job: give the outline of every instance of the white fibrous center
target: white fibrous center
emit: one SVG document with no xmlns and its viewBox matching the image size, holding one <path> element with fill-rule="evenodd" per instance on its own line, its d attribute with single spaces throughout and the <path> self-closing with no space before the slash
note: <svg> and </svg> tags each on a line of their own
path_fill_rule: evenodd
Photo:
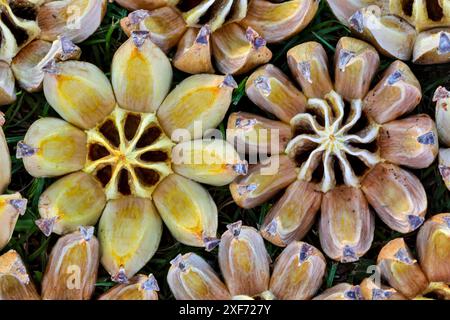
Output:
<svg viewBox="0 0 450 320">
<path fill-rule="evenodd" d="M 313 98 L 308 100 L 308 112 L 298 114 L 291 119 L 291 125 L 295 134 L 294 138 L 287 144 L 286 153 L 299 164 L 298 179 L 305 181 L 311 181 L 316 178 L 321 192 L 327 192 L 336 186 L 337 181 L 349 186 L 359 187 L 360 178 L 366 168 L 372 167 L 381 160 L 372 144 L 378 137 L 379 125 L 367 119 L 363 113 L 361 100 L 353 100 L 347 108 L 341 96 L 332 90 L 324 99 Z"/>
</svg>

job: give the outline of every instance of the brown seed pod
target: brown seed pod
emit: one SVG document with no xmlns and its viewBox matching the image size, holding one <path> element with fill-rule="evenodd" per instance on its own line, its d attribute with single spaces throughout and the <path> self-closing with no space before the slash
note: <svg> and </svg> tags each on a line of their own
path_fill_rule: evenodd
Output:
<svg viewBox="0 0 450 320">
<path fill-rule="evenodd" d="M 315 297 L 313 300 L 364 300 L 364 297 L 362 295 L 361 289 L 359 285 L 354 286 L 350 284 L 346 283 L 341 283 L 324 291 L 323 293 Z"/>
<path fill-rule="evenodd" d="M 6 105 L 14 103 L 16 100 L 15 81 L 13 73 L 9 64 L 3 61 L 0 61 L 0 105 Z"/>
<path fill-rule="evenodd" d="M 9 150 L 3 130 L 1 127 L 4 123 L 5 119 L 2 113 L 0 113 L 0 161 L 1 165 L 0 176 L 0 194 L 4 191 L 9 184 L 11 179 L 11 160 Z"/>
<path fill-rule="evenodd" d="M 27 199 L 22 198 L 22 196 L 18 193 L 8 195 L 0 195 L 0 250 L 6 246 L 10 240 L 14 231 L 19 216 L 25 214 L 27 206 Z"/>
<path fill-rule="evenodd" d="M 138 274 L 129 280 L 129 282 L 125 284 L 119 284 L 115 286 L 100 296 L 98 300 L 140 300 L 144 301 L 151 300 L 158 300 L 158 293 L 159 289 L 158 284 L 154 276 L 151 273 L 149 276 Z"/>
<path fill-rule="evenodd" d="M 360 285 L 362 295 L 365 300 L 406 300 L 408 299 L 394 289 L 383 285 L 378 285 L 370 278 L 365 278 Z"/>
</svg>

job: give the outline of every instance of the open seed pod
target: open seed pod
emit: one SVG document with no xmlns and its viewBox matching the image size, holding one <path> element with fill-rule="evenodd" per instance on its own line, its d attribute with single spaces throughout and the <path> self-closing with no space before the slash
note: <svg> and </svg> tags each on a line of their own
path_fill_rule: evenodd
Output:
<svg viewBox="0 0 450 320">
<path fill-rule="evenodd" d="M 356 286 L 346 283 L 341 283 L 324 291 L 323 293 L 315 297 L 313 300 L 364 300 L 364 298 L 361 291 L 361 287 L 357 285 Z"/>
<path fill-rule="evenodd" d="M 94 292 L 99 262 L 99 258 L 100 250 L 98 241 L 94 235 L 94 227 L 80 227 L 79 231 L 64 236 L 59 239 L 53 248 L 49 258 L 42 282 L 42 299 L 47 300 L 89 300 Z"/>
<path fill-rule="evenodd" d="M 171 265 L 167 277 L 167 281 L 172 292 L 177 300 L 230 300 L 230 294 L 225 286 L 208 263 L 199 256 L 193 253 L 188 253 L 183 255 L 179 255 L 171 261 Z"/>
<path fill-rule="evenodd" d="M 405 297 L 394 289 L 383 285 L 378 285 L 370 278 L 365 278 L 360 285 L 362 295 L 365 300 L 407 300 Z"/>
<path fill-rule="evenodd" d="M 27 206 L 27 199 L 22 198 L 22 196 L 18 193 L 8 195 L 0 195 L 0 250 L 4 248 L 7 245 L 11 238 L 19 216 L 24 214 L 26 210 Z"/>
<path fill-rule="evenodd" d="M 435 64 L 446 63 L 450 61 L 450 28 L 437 28 L 431 30 L 420 33 L 417 38 L 415 44 L 413 54 L 413 62 L 417 64 Z"/>
<path fill-rule="evenodd" d="M 0 256 L 0 300 L 41 300 L 21 258 L 15 250 L 11 250 Z"/>
<path fill-rule="evenodd" d="M 1 165 L 0 176 L 0 194 L 4 191 L 9 184 L 11 179 L 11 162 L 9 150 L 5 136 L 1 127 L 4 123 L 5 120 L 3 114 L 0 113 L 0 161 Z"/>
<path fill-rule="evenodd" d="M 16 101 L 16 97 L 15 82 L 14 75 L 9 64 L 3 61 L 0 61 L 0 105 L 7 105 L 12 103 Z"/>
<path fill-rule="evenodd" d="M 46 3 L 39 7 L 37 14 L 37 22 L 41 30 L 40 39 L 48 41 L 52 41 L 56 40 L 58 36 L 64 36 L 75 43 L 79 43 L 85 40 L 95 32 L 99 26 L 106 12 L 107 0 L 64 0 L 60 1 L 46 1 Z"/>
<path fill-rule="evenodd" d="M 158 300 L 158 295 L 159 287 L 155 277 L 151 274 L 148 276 L 139 274 L 130 279 L 128 283 L 118 284 L 99 297 L 99 300 L 140 300 L 144 301 L 153 300 Z"/>
</svg>

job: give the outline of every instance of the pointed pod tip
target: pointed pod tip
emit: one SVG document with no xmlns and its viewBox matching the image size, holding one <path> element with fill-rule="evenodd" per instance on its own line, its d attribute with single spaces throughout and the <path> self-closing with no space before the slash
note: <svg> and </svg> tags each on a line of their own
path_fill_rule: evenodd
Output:
<svg viewBox="0 0 450 320">
<path fill-rule="evenodd" d="M 17 145 L 16 152 L 16 158 L 18 159 L 22 159 L 26 157 L 30 157 L 36 154 L 38 150 L 38 149 L 31 146 L 27 144 L 23 141 L 19 141 Z"/>
<path fill-rule="evenodd" d="M 160 289 L 157 281 L 153 274 L 150 274 L 147 279 L 143 282 L 141 288 L 146 291 L 160 291 Z"/>
<path fill-rule="evenodd" d="M 409 254 L 405 248 L 401 248 L 395 253 L 394 257 L 400 261 L 401 262 L 410 265 L 414 264 L 416 261 L 410 258 Z"/>
<path fill-rule="evenodd" d="M 95 228 L 91 226 L 83 227 L 85 226 L 81 226 L 80 225 L 79 230 L 83 237 L 85 241 L 90 241 L 94 235 Z"/>
<path fill-rule="evenodd" d="M 423 224 L 424 220 L 425 219 L 419 216 L 413 215 L 408 215 L 408 220 L 410 227 L 411 225 L 412 231 L 417 229 L 418 228 Z"/>
<path fill-rule="evenodd" d="M 364 19 L 363 14 L 361 10 L 358 10 L 350 17 L 348 21 L 350 26 L 355 29 L 358 33 L 362 33 L 364 30 Z"/>
<path fill-rule="evenodd" d="M 131 34 L 131 38 L 133 42 L 133 43 L 138 49 L 142 47 L 146 40 L 148 39 L 149 35 L 149 31 L 141 30 L 137 30 L 139 31 L 133 31 Z"/>
<path fill-rule="evenodd" d="M 260 36 L 255 30 L 250 27 L 248 27 L 246 31 L 246 36 L 247 40 L 251 43 L 254 49 L 257 50 L 265 46 L 266 46 L 267 43 L 265 39 Z"/>
<path fill-rule="evenodd" d="M 437 102 L 444 99 L 450 98 L 450 91 L 448 91 L 445 87 L 441 86 L 439 86 L 436 90 L 433 96 L 433 102 Z"/>
<path fill-rule="evenodd" d="M 183 272 L 186 271 L 187 267 L 187 265 L 182 254 L 178 254 L 175 258 L 170 261 L 170 264 L 175 267 L 179 269 L 179 270 Z"/>
<path fill-rule="evenodd" d="M 349 50 L 343 49 L 341 49 L 339 53 L 338 62 L 338 67 L 341 72 L 345 72 L 346 67 L 355 56 L 356 58 L 356 56 L 355 52 Z"/>
<path fill-rule="evenodd" d="M 150 16 L 150 12 L 146 10 L 145 10 L 142 9 L 131 12 L 128 16 L 129 22 L 134 25 L 136 25 L 140 23 L 148 17 Z"/>
<path fill-rule="evenodd" d="M 210 252 L 220 244 L 220 239 L 218 239 L 214 237 L 209 237 L 205 236 L 204 238 L 203 236 L 203 241 L 205 246 L 205 250 L 208 252 Z"/>
<path fill-rule="evenodd" d="M 57 63 L 56 63 L 55 59 L 52 59 L 46 63 L 42 68 L 42 71 L 47 74 L 58 74 L 59 70 L 58 69 Z"/>
<path fill-rule="evenodd" d="M 240 220 L 238 221 L 227 225 L 227 229 L 230 231 L 233 236 L 234 237 L 238 237 L 240 234 L 242 226 L 242 221 Z"/>
<path fill-rule="evenodd" d="M 242 175 L 244 176 L 248 174 L 248 162 L 244 160 L 243 162 L 236 164 L 235 163 L 232 167 L 234 172 L 235 171 L 238 175 Z"/>
<path fill-rule="evenodd" d="M 305 243 L 303 244 L 302 245 L 299 254 L 299 265 L 304 262 L 308 260 L 313 254 L 313 252 L 314 248 L 310 245 L 306 243 Z"/>
<path fill-rule="evenodd" d="M 238 84 L 237 83 L 234 79 L 232 75 L 228 74 L 227 74 L 224 79 L 223 81 L 220 85 L 220 87 L 225 87 L 223 86 L 229 87 L 234 89 L 238 88 Z"/>
<path fill-rule="evenodd" d="M 36 220 L 35 223 L 45 236 L 49 237 L 53 231 L 55 223 L 56 223 L 57 217 L 54 217 L 50 218 L 44 218 Z"/>
<path fill-rule="evenodd" d="M 128 284 L 129 282 L 129 280 L 126 274 L 126 272 L 124 268 L 122 267 L 120 267 L 118 273 L 112 276 L 111 279 L 113 281 L 120 284 Z"/>
<path fill-rule="evenodd" d="M 206 45 L 209 43 L 209 37 L 211 33 L 211 29 L 210 29 L 209 25 L 205 24 L 200 29 L 197 35 L 195 42 L 199 44 Z"/>
<path fill-rule="evenodd" d="M 25 214 L 27 207 L 28 200 L 23 198 L 21 199 L 13 199 L 9 201 L 9 204 L 15 208 L 19 214 L 19 215 L 23 216 Z"/>
<path fill-rule="evenodd" d="M 350 289 L 344 292 L 344 295 L 347 299 L 352 300 L 363 300 L 363 297 L 360 286 L 359 285 L 355 285 L 357 286 L 354 286 Z"/>
<path fill-rule="evenodd" d="M 439 43 L 438 48 L 438 54 L 441 55 L 450 53 L 450 38 L 448 34 L 444 31 L 442 31 L 440 35 Z"/>
<path fill-rule="evenodd" d="M 354 249 L 347 245 L 347 246 L 344 247 L 341 260 L 342 263 L 346 263 L 355 262 L 359 260 L 359 258 L 356 253 Z"/>
</svg>

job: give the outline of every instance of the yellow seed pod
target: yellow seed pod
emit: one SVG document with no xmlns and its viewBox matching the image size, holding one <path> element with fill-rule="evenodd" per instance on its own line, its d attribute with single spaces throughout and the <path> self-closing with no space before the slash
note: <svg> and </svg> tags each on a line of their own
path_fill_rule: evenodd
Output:
<svg viewBox="0 0 450 320">
<path fill-rule="evenodd" d="M 13 250 L 11 250 L 0 256 L 0 300 L 41 300 L 28 274 L 25 266 L 21 258 L 17 252 Z"/>
<path fill-rule="evenodd" d="M 35 177 L 48 177 L 59 176 L 83 169 L 86 159 L 86 148 L 87 138 L 84 132 L 64 121 L 56 118 L 41 118 L 32 124 L 26 134 L 23 142 L 19 142 L 17 149 L 17 153 L 16 158 L 23 158 L 24 165 L 28 173 Z"/>
<path fill-rule="evenodd" d="M 245 160 L 241 160 L 239 155 L 231 144 L 224 140 L 216 139 L 201 139 L 203 140 L 186 141 L 175 146 L 172 150 L 172 168 L 177 173 L 198 182 L 216 186 L 222 186 L 231 183 L 236 177 L 247 173 L 247 164 Z"/>
<path fill-rule="evenodd" d="M 87 226 L 96 224 L 106 203 L 106 198 L 102 188 L 101 184 L 89 175 L 83 172 L 77 172 L 66 176 L 53 183 L 41 196 L 39 200 L 39 213 L 41 217 L 36 223 L 43 233 L 48 236 L 53 232 L 60 235 L 77 230 L 79 226 Z"/>
<path fill-rule="evenodd" d="M 27 204 L 27 199 L 22 198 L 22 196 L 18 193 L 10 195 L 0 195 L 0 250 L 4 248 L 7 245 L 11 238 L 16 224 L 19 216 L 24 214 L 26 210 Z"/>
<path fill-rule="evenodd" d="M 154 202 L 165 224 L 169 229 L 172 235 L 180 242 L 187 245 L 201 247 L 206 246 L 208 250 L 218 243 L 215 240 L 218 224 L 218 214 L 216 204 L 205 188 L 199 184 L 191 180 L 176 174 L 172 174 L 163 180 L 156 189 L 153 195 Z"/>
<path fill-rule="evenodd" d="M 365 278 L 360 285 L 362 295 L 365 300 L 406 300 L 408 299 L 394 289 L 383 285 L 378 285 L 370 278 Z"/>
<path fill-rule="evenodd" d="M 315 297 L 313 300 L 364 300 L 361 290 L 360 286 L 356 285 L 356 286 L 346 283 L 341 283 L 326 290 L 321 294 Z"/>
<path fill-rule="evenodd" d="M 147 199 L 130 197 L 123 198 L 109 201 L 104 211 L 99 224 L 99 238 L 101 246 L 101 262 L 105 269 L 109 272 L 112 277 L 113 281 L 120 283 L 128 283 L 129 279 L 137 273 L 152 257 L 158 248 L 162 232 L 162 223 L 158 214 L 151 201 Z"/>
<path fill-rule="evenodd" d="M 99 297 L 99 300 L 140 300 L 144 301 L 151 300 L 158 300 L 158 294 L 159 288 L 155 278 L 151 273 L 149 276 L 138 274 L 129 280 L 129 283 L 119 284 L 115 286 Z"/>
<path fill-rule="evenodd" d="M 170 62 L 166 55 L 150 40 L 148 31 L 133 31 L 130 38 L 117 50 L 112 61 L 111 76 L 112 83 L 117 101 L 120 107 L 131 111 L 146 112 L 155 112 L 166 96 L 170 88 L 172 77 L 172 70 Z"/>
<path fill-rule="evenodd" d="M 52 249 L 42 281 L 42 299 L 47 300 L 89 300 L 94 292 L 97 278 L 97 272 L 99 264 L 99 245 L 98 241 L 94 235 L 94 227 L 80 227 L 78 231 L 71 233 L 60 238 Z"/>
<path fill-rule="evenodd" d="M 2 129 L 0 125 L 0 162 L 1 166 L 0 171 L 0 192 L 3 192 L 9 184 L 11 179 L 11 162 L 10 155 L 7 143 Z M 0 114 L 0 124 L 4 123 L 4 117 Z"/>
<path fill-rule="evenodd" d="M 66 61 L 59 63 L 51 63 L 45 68 L 46 72 L 44 78 L 43 87 L 45 96 L 50 105 L 67 121 L 83 129 L 88 129 L 93 127 L 99 122 L 109 115 L 115 106 L 115 97 L 109 81 L 102 71 L 94 65 L 86 62 L 74 61 Z"/>
</svg>

